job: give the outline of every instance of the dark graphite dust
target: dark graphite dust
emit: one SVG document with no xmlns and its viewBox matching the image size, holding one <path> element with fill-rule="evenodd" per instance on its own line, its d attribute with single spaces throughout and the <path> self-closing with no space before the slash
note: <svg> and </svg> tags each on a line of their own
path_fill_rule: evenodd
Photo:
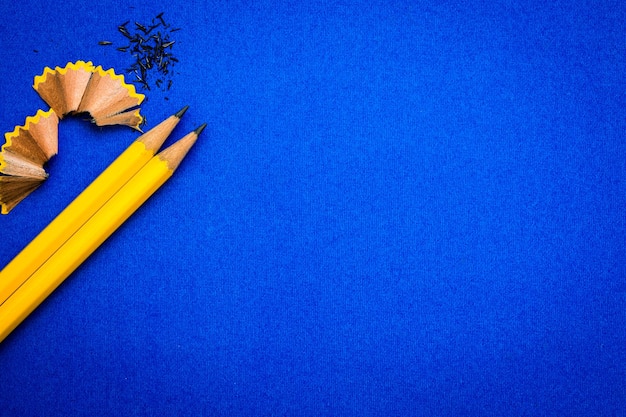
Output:
<svg viewBox="0 0 626 417">
<path fill-rule="evenodd" d="M 116 48 L 119 52 L 130 54 L 132 58 L 132 63 L 125 72 L 135 78 L 132 80 L 144 90 L 155 88 L 165 91 L 171 89 L 174 73 L 173 68 L 178 61 L 172 52 L 175 42 L 171 35 L 181 28 L 174 28 L 163 18 L 163 13 L 159 13 L 148 25 L 137 22 L 132 23 L 128 21 L 121 24 L 117 28 L 119 32 L 126 40 L 125 44 Z M 110 46 L 114 43 L 110 41 L 100 41 L 99 45 Z"/>
</svg>

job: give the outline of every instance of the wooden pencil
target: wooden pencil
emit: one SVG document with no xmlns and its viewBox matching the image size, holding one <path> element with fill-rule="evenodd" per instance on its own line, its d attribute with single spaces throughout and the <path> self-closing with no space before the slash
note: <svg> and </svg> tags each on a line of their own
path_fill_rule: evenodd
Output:
<svg viewBox="0 0 626 417">
<path fill-rule="evenodd" d="M 155 156 L 116 193 L 84 224 L 5 301 L 0 306 L 0 343 L 13 330 L 92 253 L 133 213 L 158 189 L 170 178 L 196 140 L 205 125 L 204 124 Z"/>
<path fill-rule="evenodd" d="M 188 107 L 185 107 L 156 126 L 141 136 L 134 142 L 36 237 L 0 272 L 0 305 L 65 242 L 113 195 L 143 167 L 156 153 L 178 123 Z"/>
</svg>

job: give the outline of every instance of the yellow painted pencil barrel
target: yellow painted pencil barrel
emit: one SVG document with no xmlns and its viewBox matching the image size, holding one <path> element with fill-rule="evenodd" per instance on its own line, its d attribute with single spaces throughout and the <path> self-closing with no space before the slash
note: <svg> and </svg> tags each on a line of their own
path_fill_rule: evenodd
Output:
<svg viewBox="0 0 626 417">
<path fill-rule="evenodd" d="M 134 142 L 36 237 L 0 272 L 0 305 L 44 262 L 122 186 L 143 166 L 152 158 L 177 124 L 187 109 L 187 106 L 168 118 L 140 137 Z"/>
<path fill-rule="evenodd" d="M 6 300 L 0 306 L 0 343 L 9 334 L 90 255 L 140 206 L 170 177 L 193 144 L 205 125 L 203 125 L 177 142 L 155 156 L 112 197 L 83 225 Z"/>
</svg>

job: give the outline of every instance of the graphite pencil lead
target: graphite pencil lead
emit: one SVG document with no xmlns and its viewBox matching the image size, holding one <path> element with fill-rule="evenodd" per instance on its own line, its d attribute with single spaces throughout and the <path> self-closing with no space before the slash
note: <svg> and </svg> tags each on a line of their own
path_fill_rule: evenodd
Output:
<svg viewBox="0 0 626 417">
<path fill-rule="evenodd" d="M 204 123 L 195 130 L 194 129 L 194 133 L 197 135 L 201 135 L 199 134 L 204 130 L 207 125 L 208 124 Z"/>
<path fill-rule="evenodd" d="M 180 119 L 185 113 L 188 110 L 189 106 L 187 105 L 184 107 L 174 115 Z"/>
</svg>

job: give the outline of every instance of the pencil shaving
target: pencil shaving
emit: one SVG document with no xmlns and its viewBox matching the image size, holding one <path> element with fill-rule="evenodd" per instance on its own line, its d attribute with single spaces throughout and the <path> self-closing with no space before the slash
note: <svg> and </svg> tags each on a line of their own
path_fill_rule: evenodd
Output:
<svg viewBox="0 0 626 417">
<path fill-rule="evenodd" d="M 20 202 L 33 191 L 41 185 L 42 181 L 33 179 L 12 177 L 8 176 L 0 176 L 0 188 L 1 214 L 7 214 Z"/>
<path fill-rule="evenodd" d="M 39 110 L 36 115 L 27 117 L 24 125 L 15 127 L 13 131 L 5 134 L 5 141 L 0 150 L 0 204 L 2 214 L 6 214 L 44 181 L 49 176 L 42 166 L 58 151 L 58 117 L 53 109 L 46 112 Z"/>
<path fill-rule="evenodd" d="M 63 68 L 57 66 L 54 70 L 48 67 L 44 68 L 43 74 L 35 77 L 33 87 L 52 109 L 53 108 L 60 118 L 77 110 L 82 98 L 84 90 L 89 82 L 94 67 L 91 62 L 78 61 L 75 63 L 69 63 Z"/>
<path fill-rule="evenodd" d="M 45 68 L 42 74 L 35 77 L 33 87 L 47 104 L 61 117 L 68 114 L 81 113 L 89 113 L 94 123 L 100 126 L 115 124 L 126 125 L 138 130 L 143 122 L 143 117 L 114 117 L 119 114 L 123 114 L 140 105 L 143 101 L 145 96 L 136 92 L 135 87 L 125 82 L 123 75 L 115 74 L 113 69 L 105 70 L 100 66 L 94 66 L 92 62 L 78 61 L 74 63 L 68 63 L 64 68 L 56 67 L 53 71 L 50 67 Z"/>
<path fill-rule="evenodd" d="M 142 126 L 144 122 L 144 118 L 140 114 L 139 110 L 133 110 L 125 112 L 114 114 L 110 116 L 104 117 L 95 122 L 98 126 L 115 125 L 135 125 L 139 127 L 135 128 L 141 132 L 140 126 Z"/>
</svg>

